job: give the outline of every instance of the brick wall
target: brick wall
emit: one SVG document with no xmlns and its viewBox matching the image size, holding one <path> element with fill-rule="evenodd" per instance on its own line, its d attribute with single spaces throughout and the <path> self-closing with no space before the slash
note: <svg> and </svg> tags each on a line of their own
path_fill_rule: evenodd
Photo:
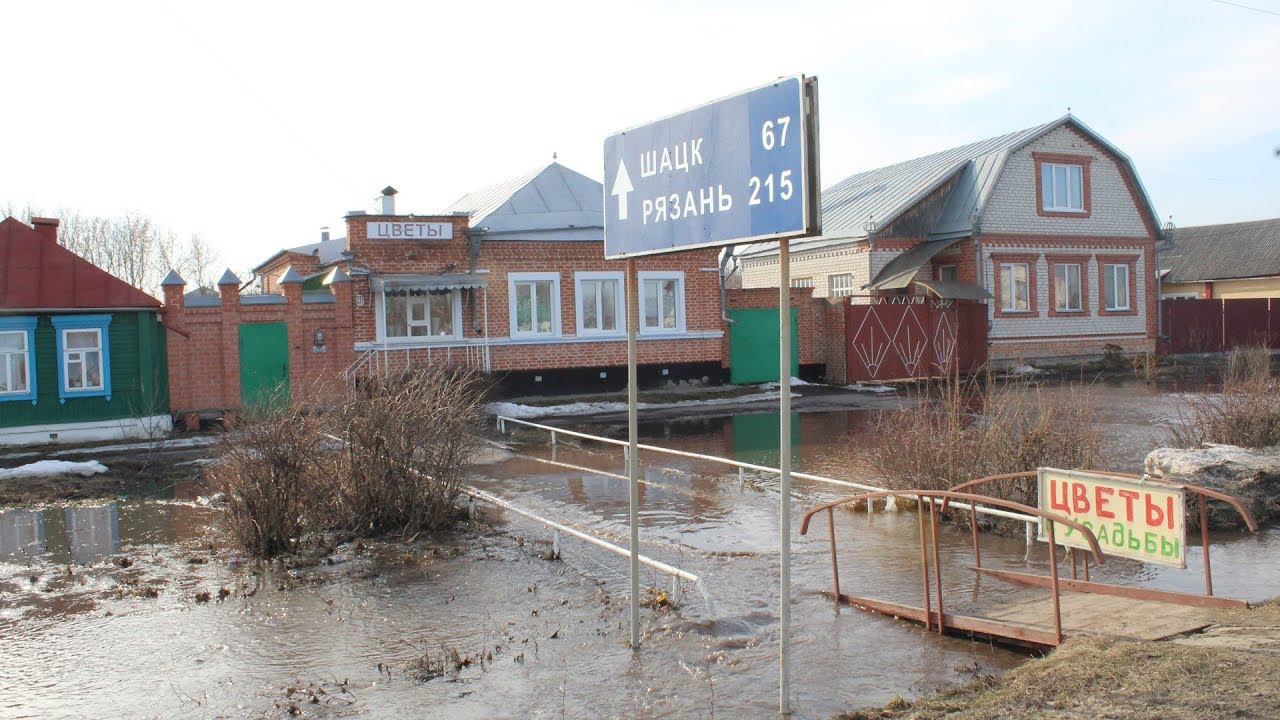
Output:
<svg viewBox="0 0 1280 720">
<path fill-rule="evenodd" d="M 791 304 L 797 311 L 797 331 L 799 343 L 799 361 L 801 365 L 826 365 L 826 378 L 842 382 L 844 377 L 844 332 L 846 300 L 817 297 L 813 288 L 792 288 L 790 292 Z M 776 288 L 748 288 L 727 290 L 726 301 L 729 309 L 773 309 L 778 307 L 779 294 Z M 722 347 L 723 367 L 729 367 L 729 339 L 726 333 Z"/>
<path fill-rule="evenodd" d="M 832 248 L 792 251 L 790 258 L 791 279 L 813 278 L 813 297 L 829 297 L 829 278 L 833 275 L 847 273 L 852 274 L 852 287 L 855 294 L 866 293 L 860 288 L 870 281 L 868 248 L 865 242 L 856 242 L 849 245 Z M 741 260 L 743 288 L 776 288 L 778 284 L 778 259 L 776 255 L 757 258 L 745 258 Z"/>
<path fill-rule="evenodd" d="M 171 411 L 189 417 L 203 412 L 233 410 L 241 407 L 239 333 L 241 323 L 287 322 L 291 395 L 295 402 L 306 404 L 320 403 L 343 392 L 342 373 L 354 361 L 351 318 L 353 303 L 350 283 L 342 282 L 332 284 L 333 303 L 303 303 L 300 282 L 283 285 L 284 304 L 245 304 L 236 284 L 220 285 L 221 305 L 212 307 L 185 307 L 183 296 L 184 285 L 165 286 L 164 324 L 168 330 L 168 362 Z M 324 350 L 319 352 L 315 340 L 316 330 L 325 332 Z"/>
</svg>

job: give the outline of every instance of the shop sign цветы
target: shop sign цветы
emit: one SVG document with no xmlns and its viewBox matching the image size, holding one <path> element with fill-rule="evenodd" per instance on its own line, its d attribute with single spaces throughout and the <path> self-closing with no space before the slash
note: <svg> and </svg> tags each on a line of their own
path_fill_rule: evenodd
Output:
<svg viewBox="0 0 1280 720">
<path fill-rule="evenodd" d="M 371 239 L 448 240 L 453 238 L 453 224 L 446 222 L 380 222 L 367 222 L 367 237 Z"/>
<path fill-rule="evenodd" d="M 1095 534 L 1099 545 L 1105 554 L 1176 567 L 1185 568 L 1185 510 L 1183 490 L 1177 486 L 1141 480 L 1119 478 L 1099 473 L 1040 468 L 1038 472 L 1038 503 L 1041 510 L 1066 516 L 1084 525 Z M 1055 541 L 1062 546 L 1090 549 L 1082 533 L 1058 525 L 1055 529 Z M 1040 524 L 1039 540 L 1047 541 L 1044 520 Z"/>
</svg>

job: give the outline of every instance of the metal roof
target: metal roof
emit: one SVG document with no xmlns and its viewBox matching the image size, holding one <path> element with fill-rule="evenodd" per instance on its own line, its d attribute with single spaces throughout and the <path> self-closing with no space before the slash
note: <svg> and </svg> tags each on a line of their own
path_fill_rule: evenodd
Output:
<svg viewBox="0 0 1280 720">
<path fill-rule="evenodd" d="M 1163 279 L 1167 282 L 1187 282 L 1257 277 L 1280 276 L 1280 217 L 1257 221 L 1175 228 L 1157 250 L 1159 269 L 1169 272 Z"/>
<path fill-rule="evenodd" d="M 478 231 L 488 240 L 570 240 L 603 241 L 603 184 L 554 162 L 546 166 L 518 178 L 471 193 L 454 202 L 445 213 L 468 213 L 473 232 Z"/>
<path fill-rule="evenodd" d="M 54 238 L 14 218 L 8 218 L 0 222 L 0 309 L 44 309 L 159 308 L 160 302 L 141 290 L 110 274 L 58 244 Z"/>
<path fill-rule="evenodd" d="M 906 288 L 912 281 L 916 273 L 935 256 L 958 242 L 959 238 L 944 240 L 923 242 L 892 258 L 880 271 L 873 280 L 861 288 L 880 290 Z"/>
<path fill-rule="evenodd" d="M 791 250 L 811 250 L 867 237 L 866 223 L 873 220 L 877 228 L 882 229 L 952 178 L 956 178 L 941 216 L 929 234 L 929 239 L 964 238 L 972 233 L 975 213 L 980 212 L 990 198 L 1006 161 L 1011 154 L 1058 127 L 1070 124 L 1119 158 L 1131 173 L 1153 227 L 1159 227 L 1158 217 L 1128 156 L 1069 114 L 1051 122 L 850 176 L 823 191 L 821 202 L 823 235 L 815 239 L 793 242 Z M 760 244 L 743 255 L 763 255 L 776 253 L 776 244 Z"/>
</svg>

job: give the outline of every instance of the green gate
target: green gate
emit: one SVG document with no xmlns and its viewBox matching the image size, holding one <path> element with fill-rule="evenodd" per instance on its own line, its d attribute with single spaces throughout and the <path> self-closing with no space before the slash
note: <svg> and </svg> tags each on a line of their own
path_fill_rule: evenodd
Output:
<svg viewBox="0 0 1280 720">
<path fill-rule="evenodd" d="M 730 317 L 733 322 L 730 328 L 730 381 L 735 384 L 771 382 L 779 381 L 779 314 L 776 308 L 730 310 Z M 791 312 L 791 376 L 797 376 L 799 371 L 799 351 L 798 310 L 792 307 Z"/>
<path fill-rule="evenodd" d="M 287 326 L 285 322 L 267 322 L 263 323 L 243 323 L 239 327 L 240 375 L 242 405 L 246 408 L 287 405 L 289 400 L 289 356 Z"/>
</svg>

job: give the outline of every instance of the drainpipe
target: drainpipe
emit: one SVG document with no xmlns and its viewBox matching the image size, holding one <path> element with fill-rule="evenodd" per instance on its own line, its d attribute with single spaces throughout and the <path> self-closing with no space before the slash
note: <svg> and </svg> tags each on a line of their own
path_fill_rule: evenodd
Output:
<svg viewBox="0 0 1280 720">
<path fill-rule="evenodd" d="M 481 237 L 487 230 L 487 228 L 468 228 L 470 273 L 475 274 L 478 268 L 478 262 L 480 253 Z M 476 298 L 476 288 L 470 288 L 471 299 L 470 308 L 470 322 L 474 333 L 478 331 L 476 320 L 477 305 Z M 485 320 L 487 325 L 487 312 Z"/>
<path fill-rule="evenodd" d="M 727 291 L 725 282 L 726 276 L 726 271 L 729 261 L 733 257 L 733 252 L 736 246 L 730 245 L 723 250 L 721 254 L 719 278 L 720 294 L 720 303 L 723 321 L 732 325 L 735 321 L 728 316 L 727 311 Z"/>
</svg>

